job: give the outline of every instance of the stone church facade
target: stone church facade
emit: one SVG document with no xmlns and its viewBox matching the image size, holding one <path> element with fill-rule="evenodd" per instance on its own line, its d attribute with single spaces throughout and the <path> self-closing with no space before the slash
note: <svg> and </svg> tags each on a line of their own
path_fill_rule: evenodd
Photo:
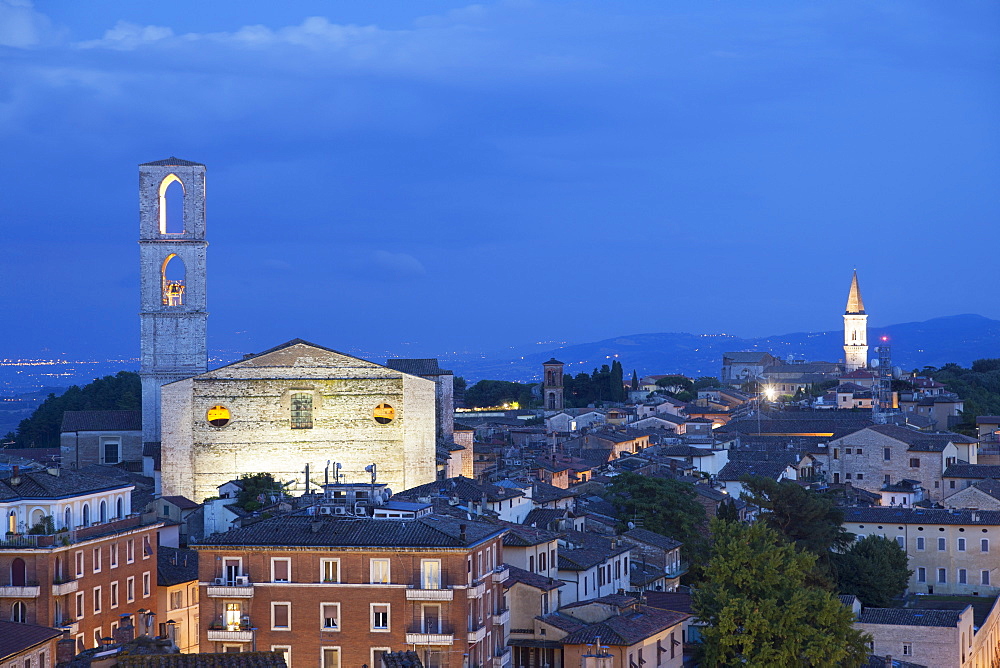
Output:
<svg viewBox="0 0 1000 668">
<path fill-rule="evenodd" d="M 312 483 L 322 482 L 322 472 L 328 461 L 341 463 L 341 481 L 352 482 L 371 480 L 365 467 L 375 463 L 378 479 L 396 492 L 435 480 L 435 382 L 297 339 L 256 356 L 162 386 L 162 494 L 183 495 L 197 502 L 217 494 L 217 486 L 246 473 L 269 472 L 282 481 L 295 480 L 297 492 L 304 488 L 306 464 L 310 466 Z"/>
</svg>

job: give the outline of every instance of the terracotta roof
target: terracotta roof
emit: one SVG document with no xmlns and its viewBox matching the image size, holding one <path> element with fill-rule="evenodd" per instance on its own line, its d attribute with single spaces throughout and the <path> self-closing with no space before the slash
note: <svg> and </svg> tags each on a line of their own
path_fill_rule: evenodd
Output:
<svg viewBox="0 0 1000 668">
<path fill-rule="evenodd" d="M 141 431 L 142 427 L 141 420 L 141 411 L 135 410 L 89 410 L 87 411 L 65 411 L 63 415 L 61 432 L 87 431 Z"/>
<path fill-rule="evenodd" d="M 422 663 L 418 655 L 415 651 L 407 650 L 406 651 L 384 652 L 381 654 L 382 664 L 382 668 L 422 668 Z M 373 666 L 373 668 L 381 668 L 378 666 Z"/>
<path fill-rule="evenodd" d="M 738 481 L 745 476 L 756 476 L 767 477 L 776 480 L 787 467 L 788 465 L 782 462 L 764 461 L 730 461 L 719 472 L 717 479 L 721 481 Z"/>
<path fill-rule="evenodd" d="M 903 508 L 891 507 L 849 507 L 844 509 L 844 523 L 868 523 L 876 525 L 907 524 L 930 525 L 974 525 L 993 526 L 1000 525 L 1000 511 L 981 511 L 950 509 Z"/>
<path fill-rule="evenodd" d="M 110 475 L 98 475 L 71 469 L 60 469 L 58 475 L 52 475 L 47 472 L 22 472 L 17 476 L 21 479 L 17 485 L 12 484 L 13 477 L 11 473 L 0 481 L 0 500 L 7 501 L 22 499 L 59 499 L 83 494 L 132 486 L 134 483 L 119 479 Z"/>
<path fill-rule="evenodd" d="M 164 500 L 169 502 L 183 510 L 191 509 L 195 509 L 199 507 L 199 504 L 183 496 L 175 495 L 160 497 Z"/>
<path fill-rule="evenodd" d="M 1000 465 L 953 464 L 947 467 L 942 476 L 945 477 L 991 479 L 1000 479 Z"/>
<path fill-rule="evenodd" d="M 394 358 L 386 360 L 386 366 L 392 369 L 413 375 L 420 376 L 450 375 L 454 373 L 449 370 L 444 370 L 440 368 L 438 359 L 434 358 Z"/>
<path fill-rule="evenodd" d="M 562 645 L 575 645 L 594 644 L 599 641 L 604 645 L 627 646 L 636 644 L 689 618 L 690 614 L 638 605 L 628 612 L 610 617 L 603 621 L 588 625 L 584 628 L 574 632 L 561 639 Z"/>
<path fill-rule="evenodd" d="M 0 662 L 4 661 L 11 656 L 63 635 L 61 630 L 32 624 L 26 624 L 0 620 Z"/>
<path fill-rule="evenodd" d="M 869 430 L 895 439 L 907 444 L 909 451 L 939 452 L 944 450 L 948 443 L 976 443 L 977 440 L 960 434 L 949 432 L 926 432 L 890 424 L 882 424 L 869 426 Z"/>
<path fill-rule="evenodd" d="M 893 608 L 863 608 L 859 618 L 859 623 L 905 626 L 956 627 L 963 611 L 959 610 L 936 610 Z"/>
<path fill-rule="evenodd" d="M 119 668 L 286 668 L 284 653 L 273 651 L 254 651 L 248 652 L 180 654 L 118 655 L 117 660 Z"/>
<path fill-rule="evenodd" d="M 641 528 L 638 528 L 627 531 L 622 535 L 634 541 L 654 546 L 667 551 L 673 550 L 682 546 L 681 542 L 661 534 Z"/>
<path fill-rule="evenodd" d="M 652 607 L 690 614 L 693 613 L 692 597 L 690 594 L 673 592 L 656 592 L 646 591 L 644 595 L 647 605 Z"/>
<path fill-rule="evenodd" d="M 191 549 L 181 549 L 160 545 L 157 549 L 157 586 L 169 586 L 198 580 L 198 551 Z"/>
<path fill-rule="evenodd" d="M 555 359 L 554 356 L 547 361 L 543 363 L 543 366 L 548 365 L 564 365 L 564 363 Z"/>
<path fill-rule="evenodd" d="M 544 591 L 548 591 L 559 589 L 564 583 L 560 580 L 555 579 L 512 566 L 508 566 L 509 577 L 503 584 L 504 588 L 509 588 L 518 582 Z"/>
<path fill-rule="evenodd" d="M 198 546 L 265 546 L 338 547 L 369 547 L 373 548 L 416 547 L 456 548 L 471 546 L 506 532 L 506 527 L 466 520 L 438 514 L 433 514 L 410 521 L 401 521 L 388 519 L 319 517 L 298 515 L 288 515 L 261 521 L 246 527 L 233 529 L 225 533 L 211 535 L 202 539 Z"/>
<path fill-rule="evenodd" d="M 465 501 L 480 501 L 485 496 L 488 502 L 497 502 L 524 496 L 521 490 L 499 486 L 489 483 L 481 483 L 463 476 L 458 476 L 440 481 L 425 484 L 396 493 L 393 498 L 412 500 L 422 497 L 431 496 L 443 496 L 447 497 L 456 496 Z"/>
</svg>

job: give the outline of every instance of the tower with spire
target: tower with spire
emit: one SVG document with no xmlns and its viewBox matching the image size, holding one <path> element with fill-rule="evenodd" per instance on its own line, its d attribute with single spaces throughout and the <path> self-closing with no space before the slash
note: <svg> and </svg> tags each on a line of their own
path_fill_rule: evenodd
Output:
<svg viewBox="0 0 1000 668">
<path fill-rule="evenodd" d="M 858 282 L 857 273 L 855 269 L 844 316 L 844 335 L 845 371 L 850 372 L 867 366 L 868 345 L 867 340 L 867 318 Z"/>
</svg>

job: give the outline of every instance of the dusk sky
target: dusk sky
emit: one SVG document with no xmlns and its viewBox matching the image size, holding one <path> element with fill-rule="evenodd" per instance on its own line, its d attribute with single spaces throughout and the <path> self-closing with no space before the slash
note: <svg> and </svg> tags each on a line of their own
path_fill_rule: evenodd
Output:
<svg viewBox="0 0 1000 668">
<path fill-rule="evenodd" d="M 578 343 L 640 332 L 730 333 L 744 336 L 839 329 L 853 268 L 857 268 L 872 326 L 964 313 L 1000 318 L 995 252 L 1000 218 L 1000 2 L 927 2 L 530 2 L 193 2 L 0 0 L 0 264 L 5 280 L 0 358 L 60 352 L 79 357 L 138 355 L 138 163 L 174 156 L 207 164 L 209 344 L 213 350 L 259 351 L 297 336 L 344 351 L 416 356 L 496 349 L 539 341 Z"/>
</svg>

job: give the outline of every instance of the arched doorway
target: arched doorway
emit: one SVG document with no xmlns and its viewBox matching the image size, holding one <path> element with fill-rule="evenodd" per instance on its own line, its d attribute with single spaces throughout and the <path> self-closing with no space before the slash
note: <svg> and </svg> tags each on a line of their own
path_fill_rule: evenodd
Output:
<svg viewBox="0 0 1000 668">
<path fill-rule="evenodd" d="M 12 586 L 26 586 L 26 563 L 23 558 L 18 557 L 11 562 L 10 571 L 10 581 Z"/>
</svg>

